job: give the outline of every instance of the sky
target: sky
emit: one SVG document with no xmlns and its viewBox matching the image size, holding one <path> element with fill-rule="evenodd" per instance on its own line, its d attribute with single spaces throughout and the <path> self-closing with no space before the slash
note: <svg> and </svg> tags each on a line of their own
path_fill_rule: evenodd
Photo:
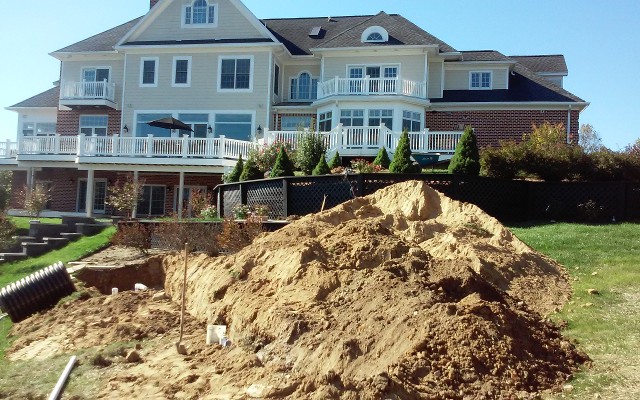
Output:
<svg viewBox="0 0 640 400">
<path fill-rule="evenodd" d="M 630 117 L 639 111 L 640 80 L 637 76 L 640 64 L 640 30 L 636 27 L 640 14 L 640 1 L 634 0 L 430 0 L 325 0 L 318 2 L 294 2 L 290 0 L 244 0 L 245 5 L 259 18 L 276 18 L 375 14 L 380 11 L 400 14 L 458 50 L 496 50 L 507 55 L 564 54 L 569 71 L 563 87 L 591 104 L 580 116 L 580 124 L 591 124 L 609 149 L 620 150 L 640 137 L 640 126 Z M 5 61 L 0 64 L 0 140 L 16 139 L 18 114 L 4 109 L 50 88 L 53 82 L 59 79 L 59 61 L 51 57 L 49 53 L 145 14 L 149 7 L 149 0 L 61 0 L 4 1 L 0 2 L 0 15 L 4 16 L 0 29 Z"/>
</svg>

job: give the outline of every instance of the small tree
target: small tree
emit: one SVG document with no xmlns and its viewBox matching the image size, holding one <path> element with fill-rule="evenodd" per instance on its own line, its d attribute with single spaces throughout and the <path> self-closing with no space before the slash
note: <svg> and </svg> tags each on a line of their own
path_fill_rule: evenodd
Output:
<svg viewBox="0 0 640 400">
<path fill-rule="evenodd" d="M 301 135 L 296 151 L 297 166 L 306 175 L 310 175 L 320 159 L 320 157 L 323 157 L 326 151 L 326 146 L 324 142 L 324 138 L 319 134 L 312 132 L 306 132 Z"/>
<path fill-rule="evenodd" d="M 37 183 L 34 188 L 30 190 L 26 185 L 20 190 L 20 196 L 23 200 L 23 208 L 33 217 L 39 217 L 41 212 L 46 208 L 47 204 L 51 199 L 51 189 L 41 183 Z"/>
<path fill-rule="evenodd" d="M 5 251 L 15 243 L 13 237 L 16 233 L 16 228 L 12 221 L 3 213 L 0 213 L 0 251 Z"/>
<path fill-rule="evenodd" d="M 332 169 L 336 168 L 341 167 L 341 159 L 338 151 L 337 153 L 337 150 L 333 157 L 329 163 L 329 168 Z"/>
<path fill-rule="evenodd" d="M 589 124 L 582 124 L 580 128 L 579 137 L 579 141 L 578 143 L 585 153 L 589 154 L 597 152 L 602 150 L 603 148 L 602 140 L 597 131 Z"/>
<path fill-rule="evenodd" d="M 193 191 L 191 195 L 189 201 L 191 210 L 191 217 L 201 217 L 202 212 L 213 204 L 213 196 L 211 192 L 207 192 L 205 188 L 205 190 L 197 190 Z M 183 214 L 186 215 L 186 213 Z"/>
<path fill-rule="evenodd" d="M 244 163 L 242 158 L 242 154 L 238 158 L 237 162 L 232 171 L 224 176 L 224 182 L 227 183 L 239 182 L 240 178 L 241 175 L 244 168 Z"/>
<path fill-rule="evenodd" d="M 260 179 L 264 179 L 264 174 L 257 166 L 255 161 L 253 157 L 249 157 L 247 161 L 244 165 L 242 172 L 239 179 L 240 181 L 244 181 Z"/>
<path fill-rule="evenodd" d="M 324 175 L 329 174 L 332 172 L 331 171 L 326 161 L 326 160 L 325 155 L 321 156 L 319 161 L 312 172 L 312 175 Z"/>
<path fill-rule="evenodd" d="M 11 197 L 12 177 L 12 171 L 0 171 L 0 210 L 4 210 L 7 208 L 9 201 Z"/>
<path fill-rule="evenodd" d="M 134 182 L 133 178 L 129 175 L 124 181 L 118 180 L 114 185 L 109 188 L 109 194 L 107 198 L 106 203 L 116 210 L 123 212 L 131 218 L 133 211 L 142 197 L 143 191 L 144 181 Z"/>
<path fill-rule="evenodd" d="M 290 176 L 294 176 L 293 167 L 291 160 L 289 158 L 284 146 L 282 146 L 280 150 L 276 159 L 275 165 L 271 171 L 270 176 L 272 178 Z"/>
<path fill-rule="evenodd" d="M 450 162 L 449 167 L 449 173 L 456 174 L 474 175 L 477 176 L 480 171 L 480 158 L 477 143 L 477 139 L 471 127 L 467 126 L 461 138 L 456 147 L 455 153 Z"/>
<path fill-rule="evenodd" d="M 390 172 L 395 173 L 411 173 L 416 172 L 412 162 L 411 157 L 411 151 L 409 143 L 408 131 L 405 129 L 402 133 L 394 154 L 393 159 L 389 167 Z"/>
<path fill-rule="evenodd" d="M 374 165 L 378 165 L 384 169 L 388 169 L 390 165 L 391 160 L 390 160 L 387 152 L 385 147 L 383 146 L 379 151 L 376 157 L 373 162 Z"/>
</svg>

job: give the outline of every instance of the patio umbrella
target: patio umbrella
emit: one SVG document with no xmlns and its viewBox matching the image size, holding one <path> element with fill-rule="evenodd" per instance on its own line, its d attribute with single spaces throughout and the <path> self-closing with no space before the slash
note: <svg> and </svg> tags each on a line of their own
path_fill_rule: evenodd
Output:
<svg viewBox="0 0 640 400">
<path fill-rule="evenodd" d="M 146 123 L 151 126 L 174 130 L 175 129 L 188 131 L 193 132 L 193 129 L 188 125 L 179 120 L 172 117 L 163 118 Z"/>
</svg>

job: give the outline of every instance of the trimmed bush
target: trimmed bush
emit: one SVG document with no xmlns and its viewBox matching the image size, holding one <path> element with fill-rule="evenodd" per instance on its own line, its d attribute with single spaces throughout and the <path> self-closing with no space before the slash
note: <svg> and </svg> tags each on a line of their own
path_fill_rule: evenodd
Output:
<svg viewBox="0 0 640 400">
<path fill-rule="evenodd" d="M 249 151 L 248 158 L 253 158 L 257 166 L 263 173 L 269 172 L 273 167 L 279 151 L 282 146 L 284 146 L 290 158 L 294 158 L 295 156 L 291 143 L 283 141 L 276 141 L 268 145 L 264 145 L 258 149 L 255 148 Z"/>
<path fill-rule="evenodd" d="M 296 151 L 296 155 L 297 167 L 306 175 L 310 175 L 315 167 L 318 163 L 321 157 L 324 157 L 326 149 L 323 136 L 313 132 L 306 132 L 301 135 Z"/>
<path fill-rule="evenodd" d="M 264 174 L 257 166 L 255 160 L 250 156 L 247 161 L 244 165 L 242 172 L 239 179 L 241 181 L 255 180 L 264 178 Z"/>
<path fill-rule="evenodd" d="M 331 171 L 326 161 L 325 155 L 321 156 L 319 161 L 318 163 L 312 172 L 312 175 L 324 175 L 329 174 L 332 172 Z"/>
<path fill-rule="evenodd" d="M 271 171 L 270 176 L 271 178 L 291 176 L 294 176 L 293 165 L 289 158 L 284 146 L 281 146 L 280 150 L 276 159 L 275 164 Z"/>
<path fill-rule="evenodd" d="M 244 168 L 244 163 L 242 157 L 242 155 L 240 155 L 237 162 L 232 171 L 228 174 L 224 176 L 224 182 L 227 183 L 239 182 L 240 178 L 241 175 Z"/>
<path fill-rule="evenodd" d="M 482 152 L 480 163 L 482 175 L 500 179 L 512 179 L 519 173 L 524 156 L 524 148 L 514 142 L 509 141 L 507 142 L 501 142 L 499 148 L 485 148 Z"/>
<path fill-rule="evenodd" d="M 467 126 L 461 138 L 456 147 L 455 153 L 450 162 L 448 169 L 449 173 L 456 174 L 473 175 L 477 176 L 480 171 L 480 160 L 476 136 L 470 126 Z"/>
<path fill-rule="evenodd" d="M 333 170 L 334 169 L 342 166 L 341 162 L 341 158 L 339 154 L 340 153 L 336 151 L 336 152 L 331 160 L 328 165 L 329 165 L 329 168 Z"/>
<path fill-rule="evenodd" d="M 389 169 L 389 168 L 391 161 L 389 158 L 388 154 L 385 147 L 383 146 L 379 151 L 376 157 L 373 162 L 374 165 L 377 165 L 384 169 Z"/>
<path fill-rule="evenodd" d="M 411 159 L 411 152 L 409 142 L 408 131 L 405 129 L 402 133 L 398 145 L 394 154 L 393 159 L 389 167 L 390 172 L 395 173 L 415 173 L 416 170 Z"/>
</svg>

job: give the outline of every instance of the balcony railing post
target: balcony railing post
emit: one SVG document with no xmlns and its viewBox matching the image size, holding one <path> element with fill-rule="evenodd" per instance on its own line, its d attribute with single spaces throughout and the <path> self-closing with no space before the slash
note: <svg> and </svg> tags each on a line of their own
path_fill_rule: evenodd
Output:
<svg viewBox="0 0 640 400">
<path fill-rule="evenodd" d="M 225 150 L 226 144 L 225 135 L 220 135 L 219 138 L 220 140 L 218 152 L 218 158 L 225 158 L 226 154 L 226 148 Z"/>
<path fill-rule="evenodd" d="M 6 142 L 5 154 L 6 158 L 11 158 L 11 143 L 10 139 L 7 139 Z"/>
<path fill-rule="evenodd" d="M 338 95 L 339 93 L 339 77 L 337 76 L 335 76 L 334 85 L 334 95 Z"/>
<path fill-rule="evenodd" d="M 182 140 L 182 158 L 187 158 L 188 154 L 189 146 L 189 141 L 190 135 L 186 134 L 184 134 Z"/>
<path fill-rule="evenodd" d="M 432 147 L 430 143 L 431 142 L 430 137 L 430 133 L 429 128 L 425 128 L 424 131 L 424 149 L 427 151 L 431 151 L 434 150 L 430 147 Z"/>
<path fill-rule="evenodd" d="M 81 134 L 78 135 L 77 148 L 77 156 L 83 156 L 84 154 L 85 139 L 86 135 L 81 133 Z"/>
<path fill-rule="evenodd" d="M 152 134 L 148 134 L 146 142 L 146 157 L 150 158 L 153 157 L 153 144 L 154 138 Z"/>
<path fill-rule="evenodd" d="M 380 130 L 378 134 L 378 147 L 380 147 L 380 148 L 384 146 L 384 138 L 387 128 L 386 130 L 386 125 L 383 123 L 381 123 L 380 126 Z"/>
<path fill-rule="evenodd" d="M 55 134 L 54 137 L 55 142 L 54 143 L 54 153 L 56 154 L 60 154 L 61 141 L 61 137 L 60 134 Z"/>
<path fill-rule="evenodd" d="M 371 94 L 370 93 L 370 85 L 369 87 L 370 80 L 370 76 L 368 75 L 366 75 L 363 84 L 364 84 L 364 88 L 362 88 L 362 92 L 367 95 Z"/>
<path fill-rule="evenodd" d="M 112 141 L 112 156 L 117 156 L 119 151 L 119 134 L 113 134 L 111 139 Z"/>
</svg>

